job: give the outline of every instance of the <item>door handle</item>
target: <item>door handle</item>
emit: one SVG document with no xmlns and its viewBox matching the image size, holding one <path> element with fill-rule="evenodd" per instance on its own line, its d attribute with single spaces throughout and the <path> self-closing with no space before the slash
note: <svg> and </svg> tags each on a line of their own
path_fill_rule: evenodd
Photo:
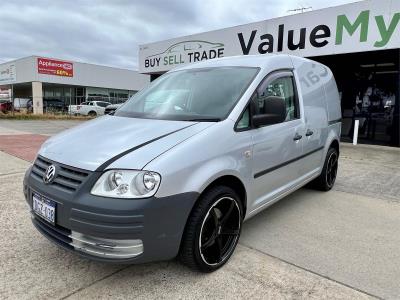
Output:
<svg viewBox="0 0 400 300">
<path fill-rule="evenodd" d="M 307 138 L 308 137 L 312 135 L 313 135 L 314 132 L 312 130 L 308 129 L 306 133 Z"/>
<path fill-rule="evenodd" d="M 302 139 L 302 135 L 301 135 L 297 133 L 296 134 L 293 139 L 294 141 L 298 141 Z"/>
</svg>

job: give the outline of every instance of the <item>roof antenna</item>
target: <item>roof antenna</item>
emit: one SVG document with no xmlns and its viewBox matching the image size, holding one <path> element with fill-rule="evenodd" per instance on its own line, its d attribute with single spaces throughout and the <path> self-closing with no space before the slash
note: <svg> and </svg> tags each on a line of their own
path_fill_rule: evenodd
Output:
<svg viewBox="0 0 400 300">
<path fill-rule="evenodd" d="M 312 6 L 308 6 L 310 7 L 304 7 L 293 9 L 288 10 L 288 12 L 295 12 L 293 13 L 299 12 L 303 13 L 308 10 L 312 10 Z"/>
</svg>

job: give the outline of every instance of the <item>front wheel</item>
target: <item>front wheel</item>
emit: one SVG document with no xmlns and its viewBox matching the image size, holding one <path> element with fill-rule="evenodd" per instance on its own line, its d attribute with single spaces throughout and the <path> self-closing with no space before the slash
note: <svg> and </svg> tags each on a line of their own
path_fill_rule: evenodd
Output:
<svg viewBox="0 0 400 300">
<path fill-rule="evenodd" d="M 90 111 L 88 114 L 88 116 L 92 117 L 96 117 L 97 115 L 98 114 L 94 111 Z"/>
<path fill-rule="evenodd" d="M 187 223 L 184 234 L 181 247 L 180 254 L 181 261 L 190 268 L 204 272 L 212 272 L 223 266 L 229 259 L 234 251 L 238 242 L 240 235 L 243 218 L 243 209 L 238 196 L 231 188 L 223 186 L 218 186 L 212 188 L 202 195 L 192 212 Z"/>
</svg>

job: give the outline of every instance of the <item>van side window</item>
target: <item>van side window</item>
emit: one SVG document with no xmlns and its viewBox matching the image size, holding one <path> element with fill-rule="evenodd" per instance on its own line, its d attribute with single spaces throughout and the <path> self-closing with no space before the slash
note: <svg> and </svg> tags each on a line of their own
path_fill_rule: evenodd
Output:
<svg viewBox="0 0 400 300">
<path fill-rule="evenodd" d="M 265 109 L 264 107 L 268 105 L 268 97 L 272 96 L 281 98 L 285 101 L 286 105 L 286 117 L 285 121 L 289 121 L 294 120 L 299 118 L 299 114 L 298 103 L 296 97 L 294 82 L 294 78 L 291 76 L 283 76 L 273 80 L 268 84 L 266 86 L 262 93 L 258 95 L 255 100 L 256 111 L 255 114 L 262 114 Z"/>
</svg>

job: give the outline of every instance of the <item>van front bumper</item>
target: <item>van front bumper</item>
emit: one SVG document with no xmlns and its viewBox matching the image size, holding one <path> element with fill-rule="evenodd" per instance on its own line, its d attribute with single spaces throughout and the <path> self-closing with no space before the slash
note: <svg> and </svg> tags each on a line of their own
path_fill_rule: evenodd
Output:
<svg viewBox="0 0 400 300">
<path fill-rule="evenodd" d="M 192 192 L 159 198 L 155 197 L 143 199 L 118 199 L 95 196 L 90 194 L 90 190 L 94 183 L 101 174 L 93 172 L 79 190 L 71 194 L 59 189 L 56 185 L 47 185 L 36 176 L 32 176 L 30 168 L 26 173 L 24 181 L 24 192 L 26 200 L 31 210 L 32 221 L 37 230 L 50 240 L 66 249 L 71 250 L 87 258 L 106 262 L 139 263 L 172 259 L 178 254 L 181 240 L 187 219 L 194 204 L 198 197 L 198 193 Z M 50 199 L 56 203 L 56 209 L 55 226 L 49 223 L 34 213 L 32 209 L 32 192 L 37 193 Z"/>
</svg>

